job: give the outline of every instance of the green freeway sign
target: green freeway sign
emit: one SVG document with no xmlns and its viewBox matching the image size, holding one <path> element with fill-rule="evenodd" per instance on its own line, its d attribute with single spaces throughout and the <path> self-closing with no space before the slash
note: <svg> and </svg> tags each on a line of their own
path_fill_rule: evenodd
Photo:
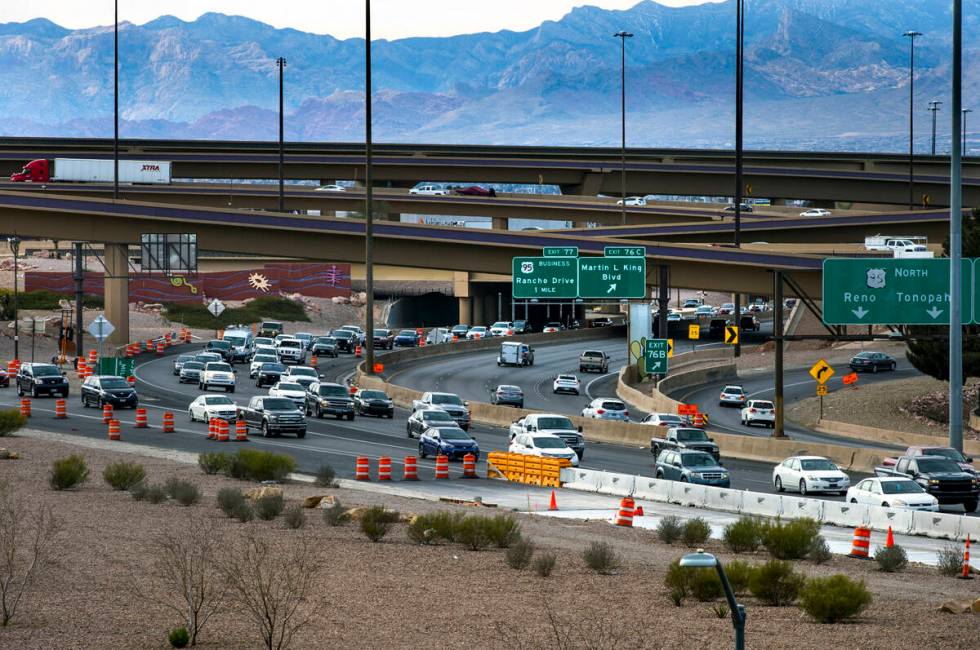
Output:
<svg viewBox="0 0 980 650">
<path fill-rule="evenodd" d="M 514 298 L 578 298 L 578 274 L 577 257 L 514 257 L 512 263 L 512 293 Z"/>
<path fill-rule="evenodd" d="M 646 259 L 642 257 L 578 257 L 579 275 L 579 293 L 581 298 L 644 298 L 646 294 Z"/>
<path fill-rule="evenodd" d="M 572 247 L 543 247 L 543 255 L 546 257 L 577 257 L 579 253 L 578 247 L 570 246 Z"/>
<path fill-rule="evenodd" d="M 604 249 L 604 256 L 609 257 L 646 257 L 646 247 L 635 247 L 606 246 Z"/>
<path fill-rule="evenodd" d="M 669 341 L 666 339 L 647 339 L 644 351 L 644 360 L 646 372 L 652 374 L 666 374 L 668 370 L 668 361 Z"/>
<path fill-rule="evenodd" d="M 823 261 L 823 321 L 828 324 L 948 324 L 950 299 L 949 290 L 949 260 L 940 258 L 930 259 L 865 259 L 831 258 Z M 962 315 L 964 323 L 976 318 L 972 308 L 975 289 L 973 260 L 963 259 Z"/>
</svg>

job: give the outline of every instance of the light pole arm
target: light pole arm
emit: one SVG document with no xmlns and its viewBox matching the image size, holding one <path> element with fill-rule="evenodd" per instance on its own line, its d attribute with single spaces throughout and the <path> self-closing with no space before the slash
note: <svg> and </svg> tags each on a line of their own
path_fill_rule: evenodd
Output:
<svg viewBox="0 0 980 650">
<path fill-rule="evenodd" d="M 735 630 L 736 643 L 735 644 L 736 650 L 744 650 L 744 632 L 746 616 L 744 607 L 737 602 L 735 595 L 726 574 L 720 561 L 717 561 L 715 566 L 721 582 L 730 609 L 733 626 Z"/>
</svg>

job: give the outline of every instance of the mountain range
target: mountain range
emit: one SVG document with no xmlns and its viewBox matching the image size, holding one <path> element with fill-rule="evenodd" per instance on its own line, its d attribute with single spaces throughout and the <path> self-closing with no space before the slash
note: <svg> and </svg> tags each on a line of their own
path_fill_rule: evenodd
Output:
<svg viewBox="0 0 980 650">
<path fill-rule="evenodd" d="M 625 28 L 636 36 L 627 41 L 628 144 L 639 147 L 730 147 L 734 132 L 735 0 L 675 9 L 647 0 L 619 12 L 585 5 L 531 30 L 373 42 L 374 127 L 377 140 L 400 142 L 603 146 L 619 144 L 620 44 L 613 34 Z M 949 0 L 746 0 L 745 63 L 746 146 L 760 148 L 899 151 L 907 148 L 908 82 L 908 28 L 924 33 L 916 42 L 916 95 L 917 147 L 928 147 L 929 99 L 948 102 L 951 16 Z M 277 57 L 285 57 L 286 138 L 304 141 L 357 141 L 364 137 L 364 41 L 276 28 L 248 18 L 209 13 L 189 23 L 167 15 L 143 25 L 120 24 L 120 101 L 123 137 L 269 140 L 277 138 Z M 112 27 L 67 30 L 43 18 L 26 22 L 0 24 L 0 135 L 17 136 L 105 137 L 112 134 Z M 980 122 L 980 41 L 964 38 L 964 106 L 976 105 Z M 980 25 L 980 0 L 965 0 L 964 34 L 975 33 Z M 948 148 L 949 114 L 940 112 L 939 150 Z M 980 127 L 972 138 L 973 147 L 980 150 Z"/>
</svg>

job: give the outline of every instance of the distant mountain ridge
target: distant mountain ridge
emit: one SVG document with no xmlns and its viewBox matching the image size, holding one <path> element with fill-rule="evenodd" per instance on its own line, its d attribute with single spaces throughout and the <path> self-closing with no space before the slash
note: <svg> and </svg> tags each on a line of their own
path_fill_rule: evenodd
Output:
<svg viewBox="0 0 980 650">
<path fill-rule="evenodd" d="M 734 52 L 734 1 L 671 9 L 648 0 L 620 12 L 585 5 L 531 30 L 374 42 L 375 136 L 389 141 L 580 145 L 609 145 L 618 143 L 620 49 L 612 33 L 627 28 L 636 35 L 627 43 L 629 139 L 632 146 L 730 146 L 733 129 Z M 908 42 L 901 32 L 912 27 L 925 34 L 917 42 L 917 94 L 920 146 L 925 145 L 928 100 L 945 100 L 949 70 L 949 1 L 939 0 L 748 0 L 746 27 L 746 142 L 757 147 L 901 150 L 907 110 Z M 359 140 L 363 137 L 363 41 L 280 29 L 243 17 L 209 13 L 189 23 L 167 15 L 142 25 L 123 24 L 120 29 L 122 134 L 128 137 L 274 140 L 277 126 L 277 56 L 286 57 L 287 137 L 292 140 L 321 141 Z M 112 28 L 67 30 L 41 18 L 23 23 L 0 24 L 0 131 L 3 135 L 104 136 L 111 134 L 112 80 Z M 980 43 L 966 38 L 964 105 L 980 105 Z M 980 25 L 980 0 L 966 0 L 965 34 L 975 33 Z"/>
</svg>

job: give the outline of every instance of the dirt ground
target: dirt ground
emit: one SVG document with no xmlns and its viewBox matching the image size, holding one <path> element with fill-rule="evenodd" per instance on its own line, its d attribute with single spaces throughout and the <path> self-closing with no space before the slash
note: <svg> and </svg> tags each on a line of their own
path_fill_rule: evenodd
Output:
<svg viewBox="0 0 980 650">
<path fill-rule="evenodd" d="M 0 630 L 0 648 L 166 648 L 165 631 L 181 623 L 169 611 L 133 596 L 130 579 L 151 590 L 159 588 L 143 576 L 156 538 L 166 531 L 188 530 L 202 520 L 212 521 L 218 534 L 230 539 L 248 529 L 263 538 L 289 544 L 304 538 L 316 545 L 322 571 L 305 606 L 312 622 L 296 637 L 293 647 L 379 648 L 384 647 L 555 647 L 548 619 L 549 607 L 562 629 L 573 631 L 574 647 L 696 648 L 729 646 L 732 638 L 730 620 L 717 618 L 708 604 L 688 602 L 678 609 L 669 602 L 662 582 L 666 565 L 686 549 L 664 546 L 647 530 L 615 528 L 605 523 L 520 516 L 525 536 L 532 538 L 539 549 L 554 549 L 559 559 L 550 579 L 506 568 L 501 550 L 473 552 L 451 545 L 418 546 L 408 541 L 401 523 L 380 543 L 370 543 L 353 524 L 331 529 L 311 510 L 303 530 L 287 530 L 282 521 L 242 523 L 223 517 L 213 498 L 219 487 L 246 484 L 201 474 L 196 467 L 150 458 L 139 458 L 153 483 L 175 475 L 197 482 L 206 495 L 200 504 L 186 508 L 172 503 L 152 505 L 111 490 L 100 478 L 105 463 L 134 456 L 21 437 L 0 439 L 0 445 L 21 453 L 23 459 L 0 461 L 0 477 L 33 506 L 51 507 L 62 526 L 57 542 L 58 568 L 41 579 L 13 626 Z M 861 648 L 893 649 L 907 643 L 911 631 L 919 647 L 975 649 L 980 616 L 939 614 L 934 611 L 940 601 L 980 597 L 977 583 L 939 577 L 933 568 L 914 566 L 901 574 L 881 574 L 870 564 L 836 556 L 828 565 L 796 564 L 807 575 L 842 573 L 866 579 L 875 603 L 856 621 L 846 625 L 812 624 L 797 608 L 767 608 L 746 597 L 749 648 L 845 647 L 859 638 Z M 201 647 L 259 647 L 258 639 L 243 613 L 232 609 L 217 614 L 202 632 Z M 52 459 L 81 452 L 92 470 L 89 482 L 75 491 L 53 492 L 45 482 Z M 456 506 L 338 489 L 328 491 L 347 505 L 383 504 L 409 514 Z M 608 540 L 625 560 L 621 569 L 613 576 L 597 576 L 587 570 L 578 554 L 592 540 Z M 288 502 L 323 491 L 309 485 L 285 485 Z M 707 549 L 731 560 L 719 543 L 710 542 Z"/>
</svg>

